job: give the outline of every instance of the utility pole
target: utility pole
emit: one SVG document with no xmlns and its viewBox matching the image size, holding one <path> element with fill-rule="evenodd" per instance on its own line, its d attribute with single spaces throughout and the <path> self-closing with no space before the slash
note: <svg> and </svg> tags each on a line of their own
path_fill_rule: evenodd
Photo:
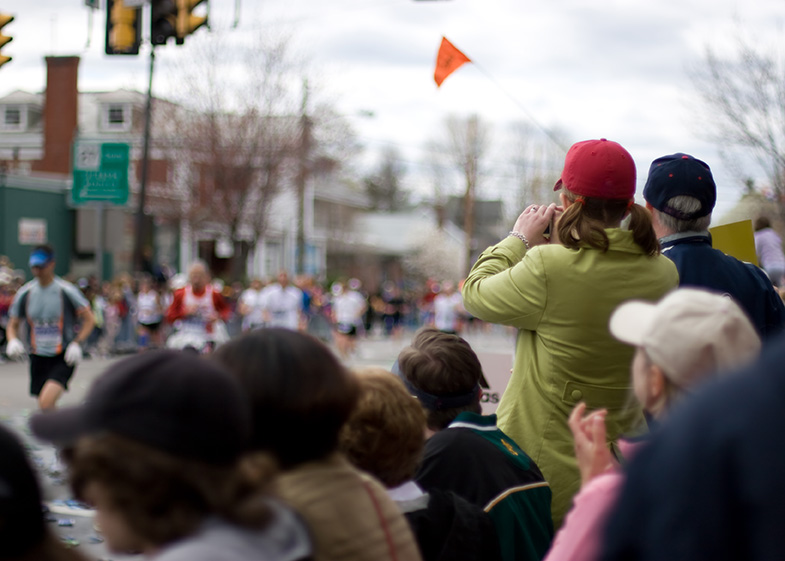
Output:
<svg viewBox="0 0 785 561">
<path fill-rule="evenodd" d="M 464 199 L 464 230 L 466 238 L 465 243 L 466 261 L 465 270 L 467 277 L 472 265 L 473 241 L 474 233 L 474 220 L 475 190 L 476 184 L 475 180 L 467 178 L 467 184 Z"/>
<path fill-rule="evenodd" d="M 479 118 L 474 114 L 467 123 L 467 145 L 466 160 L 464 164 L 464 168 L 466 183 L 466 190 L 464 198 L 464 230 L 466 238 L 466 262 L 465 269 L 467 277 L 472 265 L 472 256 L 474 248 L 475 210 L 476 189 L 479 175 L 478 169 L 479 165 L 478 158 L 480 129 Z"/>
<path fill-rule="evenodd" d="M 305 257 L 306 251 L 305 228 L 305 193 L 309 171 L 309 163 L 311 144 L 311 128 L 312 124 L 307 112 L 309 90 L 307 80 L 303 81 L 303 94 L 300 119 L 300 139 L 298 153 L 299 168 L 296 185 L 297 189 L 297 229 L 296 252 L 296 273 L 302 275 L 305 271 Z"/>
<path fill-rule="evenodd" d="M 155 54 L 155 47 L 151 46 L 150 54 L 148 90 L 147 94 L 145 114 L 145 123 L 143 145 L 143 152 L 140 184 L 138 205 L 135 223 L 135 238 L 134 258 L 135 270 L 142 271 L 143 251 L 145 239 L 145 216 L 144 212 L 149 171 L 149 151 L 152 107 L 152 87 L 154 70 Z"/>
</svg>

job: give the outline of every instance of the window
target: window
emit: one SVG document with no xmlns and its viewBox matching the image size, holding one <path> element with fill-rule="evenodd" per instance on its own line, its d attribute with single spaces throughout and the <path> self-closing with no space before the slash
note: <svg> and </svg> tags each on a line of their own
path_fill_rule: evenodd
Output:
<svg viewBox="0 0 785 561">
<path fill-rule="evenodd" d="M 23 106 L 17 105 L 10 105 L 2 107 L 2 129 L 8 131 L 22 131 L 26 129 L 26 113 Z"/>
<path fill-rule="evenodd" d="M 110 125 L 121 125 L 125 122 L 124 115 L 123 106 L 110 106 L 108 112 L 108 122 Z"/>
<path fill-rule="evenodd" d="M 126 104 L 109 104 L 104 106 L 103 117 L 103 125 L 105 130 L 116 131 L 128 131 L 131 127 L 131 115 L 130 106 Z"/>
<path fill-rule="evenodd" d="M 12 108 L 7 108 L 5 114 L 5 125 L 13 128 L 18 127 L 21 123 L 21 110 L 17 107 Z"/>
</svg>

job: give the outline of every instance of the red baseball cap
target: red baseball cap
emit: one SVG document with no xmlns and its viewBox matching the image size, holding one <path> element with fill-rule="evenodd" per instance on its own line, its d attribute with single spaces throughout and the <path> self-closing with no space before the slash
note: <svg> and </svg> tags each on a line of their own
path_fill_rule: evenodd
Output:
<svg viewBox="0 0 785 561">
<path fill-rule="evenodd" d="M 554 192 L 563 187 L 574 193 L 587 197 L 606 199 L 634 199 L 636 184 L 636 170 L 632 155 L 618 143 L 603 138 L 598 140 L 587 140 L 573 144 L 567 153 L 564 167 L 560 179 L 555 183 Z"/>
</svg>

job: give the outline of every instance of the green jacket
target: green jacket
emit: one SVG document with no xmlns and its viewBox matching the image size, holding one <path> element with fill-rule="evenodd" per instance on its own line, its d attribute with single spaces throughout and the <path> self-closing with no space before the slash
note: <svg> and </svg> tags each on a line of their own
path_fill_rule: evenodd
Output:
<svg viewBox="0 0 785 561">
<path fill-rule="evenodd" d="M 606 253 L 588 246 L 575 250 L 559 245 L 540 245 L 527 251 L 523 243 L 515 237 L 509 237 L 483 252 L 469 274 L 462 291 L 466 309 L 481 320 L 518 327 L 513 374 L 497 410 L 499 427 L 519 444 L 539 467 L 550 484 L 553 495 L 552 508 L 554 527 L 558 528 L 580 484 L 567 417 L 578 402 L 585 401 L 589 409 L 607 408 L 607 438 L 612 441 L 642 422 L 641 411 L 631 398 L 630 367 L 634 349 L 613 339 L 608 330 L 609 316 L 620 303 L 633 298 L 655 301 L 678 285 L 678 273 L 672 262 L 664 256 L 649 257 L 634 241 L 631 232 L 619 229 L 606 229 L 611 246 Z"/>
</svg>

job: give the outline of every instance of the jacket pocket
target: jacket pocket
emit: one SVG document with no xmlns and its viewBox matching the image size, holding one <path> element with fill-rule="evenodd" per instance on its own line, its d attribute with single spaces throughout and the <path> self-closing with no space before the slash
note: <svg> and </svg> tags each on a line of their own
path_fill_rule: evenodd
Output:
<svg viewBox="0 0 785 561">
<path fill-rule="evenodd" d="M 605 408 L 609 410 L 622 410 L 628 408 L 634 401 L 630 387 L 608 387 L 577 382 L 575 381 L 569 381 L 565 383 L 561 399 L 563 403 L 568 404 L 572 408 L 578 403 L 582 401 L 586 403 L 589 410 L 600 408 Z"/>
</svg>

